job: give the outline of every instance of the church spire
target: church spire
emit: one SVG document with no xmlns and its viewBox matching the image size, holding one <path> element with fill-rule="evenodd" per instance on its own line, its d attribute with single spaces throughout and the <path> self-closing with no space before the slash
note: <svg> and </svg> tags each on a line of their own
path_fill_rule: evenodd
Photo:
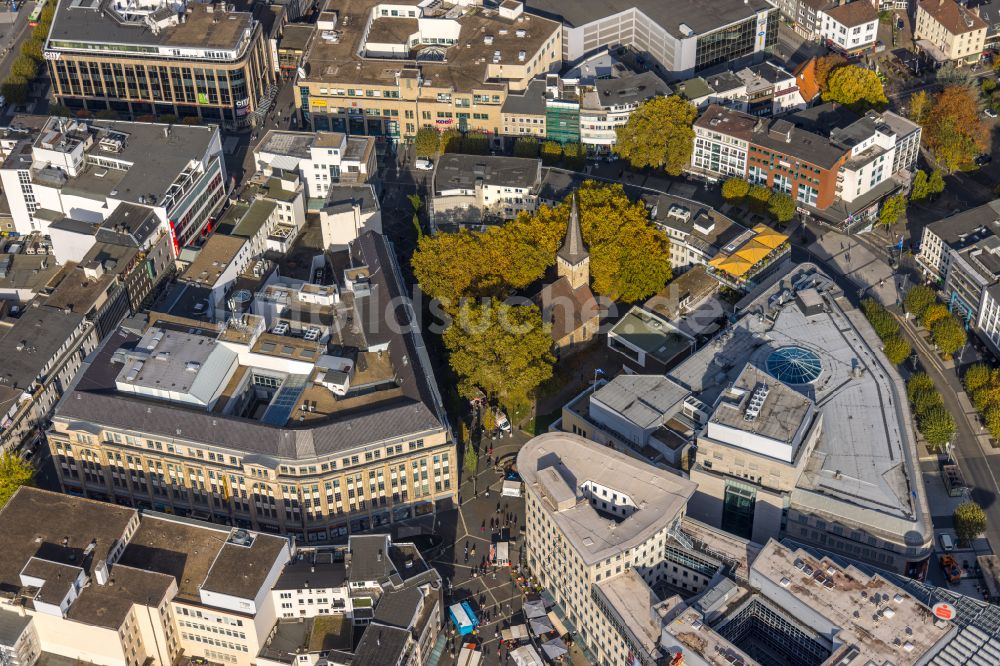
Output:
<svg viewBox="0 0 1000 666">
<path fill-rule="evenodd" d="M 566 237 L 562 246 L 556 255 L 571 266 L 576 265 L 589 258 L 588 253 L 583 243 L 578 214 L 576 194 L 572 194 L 571 212 Z"/>
</svg>

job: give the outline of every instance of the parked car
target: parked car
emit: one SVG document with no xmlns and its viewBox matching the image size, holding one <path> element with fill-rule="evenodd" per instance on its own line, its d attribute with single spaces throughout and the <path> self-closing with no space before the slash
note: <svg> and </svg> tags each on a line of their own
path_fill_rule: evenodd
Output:
<svg viewBox="0 0 1000 666">
<path fill-rule="evenodd" d="M 939 538 L 942 548 L 946 552 L 951 552 L 954 548 L 954 542 L 951 536 L 945 533 L 946 534 L 941 534 Z"/>
<path fill-rule="evenodd" d="M 433 162 L 427 159 L 420 158 L 415 161 L 414 165 L 416 169 L 428 171 L 434 168 Z"/>
<path fill-rule="evenodd" d="M 989 108 L 988 108 L 984 111 L 984 115 L 985 115 L 990 118 L 997 118 L 998 114 L 996 112 Z"/>
<path fill-rule="evenodd" d="M 507 415 L 503 412 L 498 410 L 496 413 L 496 421 L 497 427 L 501 432 L 510 433 L 512 428 Z"/>
<path fill-rule="evenodd" d="M 979 166 L 983 166 L 991 163 L 992 159 L 991 155 L 987 154 L 980 154 L 975 160 L 975 164 Z"/>
</svg>

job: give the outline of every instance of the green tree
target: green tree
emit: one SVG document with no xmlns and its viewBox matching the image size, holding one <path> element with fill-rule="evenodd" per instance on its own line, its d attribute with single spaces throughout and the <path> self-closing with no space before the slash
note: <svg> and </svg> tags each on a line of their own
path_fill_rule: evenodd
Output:
<svg viewBox="0 0 1000 666">
<path fill-rule="evenodd" d="M 917 372 L 912 375 L 906 385 L 908 399 L 912 402 L 915 402 L 915 396 L 922 391 L 936 391 L 933 381 L 927 373 L 923 372 Z"/>
<path fill-rule="evenodd" d="M 966 501 L 959 505 L 953 513 L 953 520 L 955 532 L 959 542 L 967 544 L 981 535 L 986 530 L 986 515 L 982 507 L 973 501 Z"/>
<path fill-rule="evenodd" d="M 17 455 L 6 451 L 0 457 L 0 508 L 2 508 L 13 495 L 20 486 L 34 486 L 34 470 L 32 466 Z"/>
<path fill-rule="evenodd" d="M 775 192 L 769 197 L 768 204 L 768 209 L 771 215 L 780 223 L 784 223 L 793 219 L 796 211 L 796 205 L 793 199 L 788 195 L 783 193 Z"/>
<path fill-rule="evenodd" d="M 905 194 L 898 194 L 888 198 L 883 202 L 882 207 L 879 212 L 878 224 L 884 226 L 888 229 L 899 221 L 900 217 L 904 214 L 907 204 L 907 200 Z"/>
<path fill-rule="evenodd" d="M 634 168 L 664 168 L 668 174 L 676 176 L 681 174 L 690 162 L 694 136 L 693 124 L 697 116 L 697 107 L 678 96 L 674 95 L 669 97 L 657 96 L 642 103 L 631 114 L 625 125 L 616 128 L 615 153 L 628 161 Z"/>
<path fill-rule="evenodd" d="M 845 65 L 832 72 L 829 77 L 828 90 L 822 95 L 824 101 L 841 103 L 857 111 L 862 111 L 872 108 L 880 108 L 888 103 L 881 81 L 874 71 L 853 65 Z"/>
<path fill-rule="evenodd" d="M 955 432 L 955 423 L 953 417 L 943 406 L 939 405 L 927 410 L 922 414 L 918 416 L 918 428 L 929 445 L 936 449 L 940 449 L 951 440 Z"/>
<path fill-rule="evenodd" d="M 988 78 L 983 78 L 981 85 L 981 89 L 984 94 L 988 96 L 992 92 L 997 89 L 997 83 L 994 79 Z"/>
<path fill-rule="evenodd" d="M 888 310 L 872 298 L 866 298 L 861 302 L 863 312 L 875 331 L 877 336 L 883 341 L 897 335 L 899 331 L 899 324 Z"/>
<path fill-rule="evenodd" d="M 1000 406 L 996 405 L 991 405 L 983 413 L 983 420 L 992 438 L 996 439 L 1000 439 Z"/>
<path fill-rule="evenodd" d="M 554 358 L 551 353 L 552 342 L 549 331 L 543 324 L 540 310 L 535 305 L 511 305 L 490 300 L 484 305 L 467 302 L 443 335 L 444 343 L 449 352 L 449 362 L 459 379 L 459 389 L 464 393 L 477 386 L 509 408 L 526 404 L 540 384 L 551 377 Z"/>
<path fill-rule="evenodd" d="M 414 139 L 414 147 L 416 156 L 420 157 L 429 158 L 435 157 L 439 149 L 441 138 L 439 132 L 435 129 L 431 127 L 422 127 L 417 132 Z"/>
<path fill-rule="evenodd" d="M 750 187 L 748 193 L 749 199 L 761 207 L 767 204 L 770 199 L 772 192 L 772 190 L 765 185 L 755 184 Z"/>
<path fill-rule="evenodd" d="M 947 306 L 936 302 L 925 310 L 920 318 L 920 322 L 923 327 L 929 330 L 939 321 L 951 316 Z"/>
<path fill-rule="evenodd" d="M 439 141 L 439 152 L 444 153 L 460 153 L 462 150 L 462 133 L 456 129 L 450 129 L 440 134 Z"/>
<path fill-rule="evenodd" d="M 490 149 L 490 141 L 489 136 L 481 132 L 467 132 L 462 136 L 461 145 L 461 152 L 465 154 L 476 155 L 484 155 L 489 153 Z"/>
<path fill-rule="evenodd" d="M 945 184 L 941 170 L 934 170 L 931 174 L 928 183 L 928 191 L 930 195 L 937 195 L 943 192 L 945 188 Z"/>
<path fill-rule="evenodd" d="M 991 407 L 1000 407 L 1000 387 L 992 383 L 982 387 L 975 391 L 972 396 L 972 401 L 977 411 L 984 412 Z"/>
<path fill-rule="evenodd" d="M 549 140 L 544 142 L 541 147 L 541 157 L 544 164 L 549 165 L 553 165 L 558 163 L 562 156 L 562 145 L 556 141 Z"/>
<path fill-rule="evenodd" d="M 478 457 L 475 451 L 467 442 L 464 455 L 464 467 L 466 474 L 471 476 L 476 473 L 478 462 Z"/>
<path fill-rule="evenodd" d="M 927 286 L 917 284 L 910 288 L 905 295 L 903 303 L 906 311 L 911 314 L 920 319 L 928 309 L 937 302 L 935 292 Z"/>
<path fill-rule="evenodd" d="M 520 137 L 514 142 L 513 153 L 515 157 L 533 158 L 537 157 L 539 153 L 539 143 L 537 138 L 533 137 Z"/>
<path fill-rule="evenodd" d="M 38 70 L 38 63 L 27 55 L 21 54 L 12 63 L 10 71 L 11 75 L 18 76 L 30 81 L 35 78 Z"/>
<path fill-rule="evenodd" d="M 21 50 L 22 54 L 31 58 L 39 64 L 43 61 L 44 42 L 33 38 L 25 41 L 22 45 Z"/>
<path fill-rule="evenodd" d="M 885 340 L 883 349 L 886 356 L 892 364 L 897 365 L 905 361 L 910 355 L 912 351 L 910 344 L 901 336 L 897 335 Z"/>
<path fill-rule="evenodd" d="M 930 390 L 925 390 L 915 393 L 912 401 L 915 415 L 919 418 L 928 413 L 932 410 L 943 406 L 943 402 L 939 393 L 934 389 Z"/>
<path fill-rule="evenodd" d="M 744 179 L 734 177 L 726 180 L 723 184 L 721 190 L 722 196 L 728 200 L 740 199 L 748 195 L 750 188 L 749 182 Z"/>
<path fill-rule="evenodd" d="M 581 143 L 568 143 L 563 145 L 563 155 L 566 168 L 573 170 L 581 170 L 585 165 L 586 151 Z"/>
<path fill-rule="evenodd" d="M 53 104 L 49 106 L 49 114 L 60 117 L 70 117 L 72 114 L 71 110 L 67 107 L 61 104 Z"/>
<path fill-rule="evenodd" d="M 970 366 L 965 372 L 963 378 L 963 384 L 966 392 L 970 397 L 981 388 L 985 387 L 991 383 L 991 369 L 987 364 L 981 363 Z"/>
<path fill-rule="evenodd" d="M 932 331 L 932 338 L 935 344 L 940 350 L 946 359 L 950 357 L 965 346 L 967 339 L 967 335 L 964 326 L 954 317 L 949 317 L 942 319 L 933 325 Z"/>
<path fill-rule="evenodd" d="M 0 86 L 0 95 L 3 95 L 7 103 L 22 104 L 27 100 L 28 94 L 28 82 L 26 78 L 10 75 Z"/>
<path fill-rule="evenodd" d="M 926 198 L 930 194 L 927 173 L 920 168 L 915 173 L 910 192 L 910 201 L 920 201 Z"/>
</svg>

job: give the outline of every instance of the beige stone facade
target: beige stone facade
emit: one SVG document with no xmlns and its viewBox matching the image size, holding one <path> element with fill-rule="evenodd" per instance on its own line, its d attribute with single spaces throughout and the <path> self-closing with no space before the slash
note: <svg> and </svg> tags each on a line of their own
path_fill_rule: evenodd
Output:
<svg viewBox="0 0 1000 666">
<path fill-rule="evenodd" d="M 955 62 L 961 64 L 973 64 L 979 61 L 984 47 L 988 26 L 975 9 L 968 9 L 951 0 L 923 0 L 917 4 L 914 36 L 920 47 L 922 42 L 926 43 L 926 51 L 939 62 Z"/>
</svg>

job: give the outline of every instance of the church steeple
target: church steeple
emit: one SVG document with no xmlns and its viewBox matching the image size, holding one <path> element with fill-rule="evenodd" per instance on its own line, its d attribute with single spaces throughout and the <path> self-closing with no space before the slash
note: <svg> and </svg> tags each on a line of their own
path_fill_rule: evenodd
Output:
<svg viewBox="0 0 1000 666">
<path fill-rule="evenodd" d="M 557 254 L 557 270 L 560 277 L 566 277 L 574 289 L 589 284 L 589 254 L 583 242 L 579 219 L 576 195 L 574 193 L 572 197 L 570 217 L 565 240 Z"/>
</svg>

